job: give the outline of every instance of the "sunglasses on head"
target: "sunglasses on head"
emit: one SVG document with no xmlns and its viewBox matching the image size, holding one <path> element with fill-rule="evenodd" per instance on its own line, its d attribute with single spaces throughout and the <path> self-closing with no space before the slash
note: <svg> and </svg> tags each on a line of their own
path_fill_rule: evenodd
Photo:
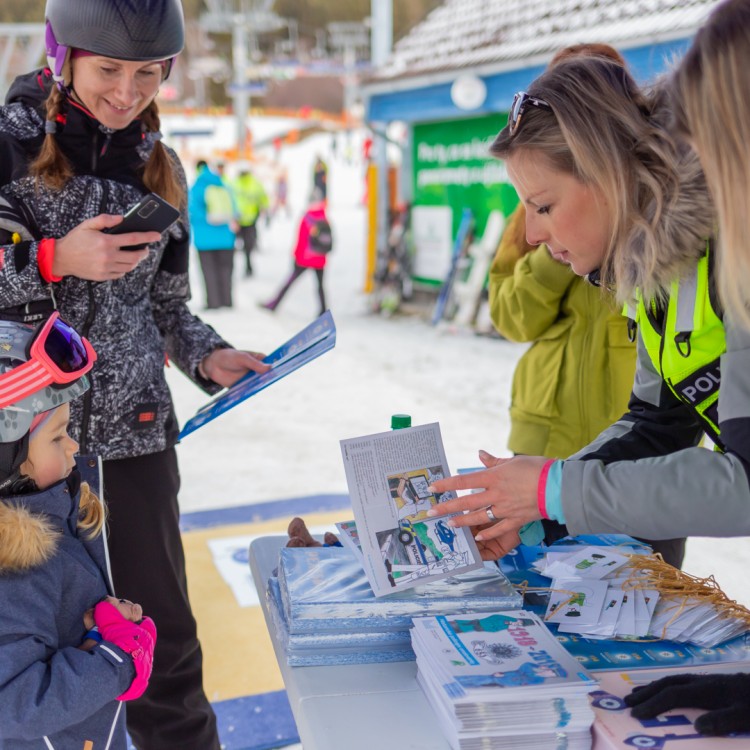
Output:
<svg viewBox="0 0 750 750">
<path fill-rule="evenodd" d="M 32 339 L 28 352 L 28 361 L 0 376 L 0 408 L 4 408 L 39 391 L 46 386 L 67 385 L 77 380 L 91 369 L 97 357 L 95 351 L 88 341 L 60 318 L 58 312 L 54 312 L 40 327 Z"/>
<path fill-rule="evenodd" d="M 529 106 L 533 106 L 542 109 L 553 112 L 552 108 L 546 101 L 530 95 L 524 91 L 520 91 L 515 94 L 510 110 L 508 121 L 509 135 L 514 135 L 519 127 L 523 114 Z"/>
</svg>

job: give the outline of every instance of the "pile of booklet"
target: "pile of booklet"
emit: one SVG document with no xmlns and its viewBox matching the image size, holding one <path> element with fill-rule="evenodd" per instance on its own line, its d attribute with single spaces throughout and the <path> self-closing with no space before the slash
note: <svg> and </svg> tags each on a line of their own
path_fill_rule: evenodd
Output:
<svg viewBox="0 0 750 750">
<path fill-rule="evenodd" d="M 532 613 L 523 610 L 501 612 L 435 616 L 415 619 L 412 636 L 418 671 L 417 678 L 451 747 L 457 750 L 499 750 L 564 748 L 571 750 L 590 748 L 593 714 L 587 694 L 597 688 L 597 683 L 557 642 L 540 619 Z"/>
<path fill-rule="evenodd" d="M 628 565 L 630 558 L 615 548 L 588 546 L 561 550 L 551 548 L 534 566 L 541 575 L 552 578 L 551 593 L 544 620 L 558 625 L 558 632 L 577 634 L 589 639 L 636 638 L 654 638 L 694 644 L 703 647 L 712 647 L 748 630 L 744 620 L 727 616 L 711 604 L 690 597 L 664 599 L 656 589 L 636 588 L 639 570 Z"/>
<path fill-rule="evenodd" d="M 282 548 L 276 576 L 269 579 L 267 591 L 269 607 L 289 664 L 295 666 L 346 664 L 410 660 L 414 658 L 409 633 L 413 617 L 434 614 L 458 614 L 470 611 L 491 611 L 520 608 L 523 599 L 494 564 L 488 564 L 478 569 L 385 596 L 375 598 L 360 560 L 349 549 L 338 547 L 311 547 L 307 548 Z"/>
</svg>

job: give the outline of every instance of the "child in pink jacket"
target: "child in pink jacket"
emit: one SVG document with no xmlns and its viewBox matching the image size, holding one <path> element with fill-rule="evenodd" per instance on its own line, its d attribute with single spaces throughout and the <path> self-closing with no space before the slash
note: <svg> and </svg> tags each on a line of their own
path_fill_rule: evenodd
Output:
<svg viewBox="0 0 750 750">
<path fill-rule="evenodd" d="M 294 251 L 294 266 L 291 274 L 273 300 L 260 305 L 270 311 L 274 311 L 295 281 L 308 269 L 314 270 L 317 278 L 320 307 L 320 315 L 327 309 L 323 284 L 323 277 L 327 259 L 327 254 L 333 246 L 331 230 L 325 212 L 325 202 L 320 191 L 316 188 L 312 194 L 310 204 L 299 225 L 296 245 Z"/>
</svg>

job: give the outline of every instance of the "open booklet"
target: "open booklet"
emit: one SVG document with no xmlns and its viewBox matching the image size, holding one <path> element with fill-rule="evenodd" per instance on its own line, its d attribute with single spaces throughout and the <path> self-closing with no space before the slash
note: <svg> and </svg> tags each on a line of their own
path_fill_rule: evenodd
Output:
<svg viewBox="0 0 750 750">
<path fill-rule="evenodd" d="M 428 489 L 432 482 L 450 475 L 448 469 L 438 423 L 406 428 L 340 441 L 346 476 L 356 523 L 356 531 L 362 555 L 364 569 L 375 596 L 382 596 L 407 588 L 481 567 L 481 557 L 468 527 L 454 528 L 447 524 L 448 517 L 428 518 L 427 511 L 439 503 L 455 497 L 455 493 L 435 494 Z"/>
<path fill-rule="evenodd" d="M 231 386 L 223 391 L 202 407 L 196 413 L 184 426 L 179 436 L 180 440 L 243 401 L 311 361 L 335 346 L 336 336 L 336 328 L 330 310 L 326 312 L 262 360 L 272 365 L 271 369 L 262 374 L 251 372 Z"/>
</svg>

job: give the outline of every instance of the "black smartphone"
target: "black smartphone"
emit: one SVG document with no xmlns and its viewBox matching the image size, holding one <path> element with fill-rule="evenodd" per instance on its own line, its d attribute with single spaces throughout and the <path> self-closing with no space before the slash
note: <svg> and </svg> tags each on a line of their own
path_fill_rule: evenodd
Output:
<svg viewBox="0 0 750 750">
<path fill-rule="evenodd" d="M 132 232 L 154 231 L 163 232 L 171 226 L 180 216 L 180 211 L 156 194 L 152 193 L 144 197 L 127 211 L 121 223 L 116 226 L 101 231 L 111 234 L 120 234 Z M 129 251 L 139 250 L 147 246 L 147 242 L 142 244 L 122 246 L 120 250 Z"/>
</svg>

